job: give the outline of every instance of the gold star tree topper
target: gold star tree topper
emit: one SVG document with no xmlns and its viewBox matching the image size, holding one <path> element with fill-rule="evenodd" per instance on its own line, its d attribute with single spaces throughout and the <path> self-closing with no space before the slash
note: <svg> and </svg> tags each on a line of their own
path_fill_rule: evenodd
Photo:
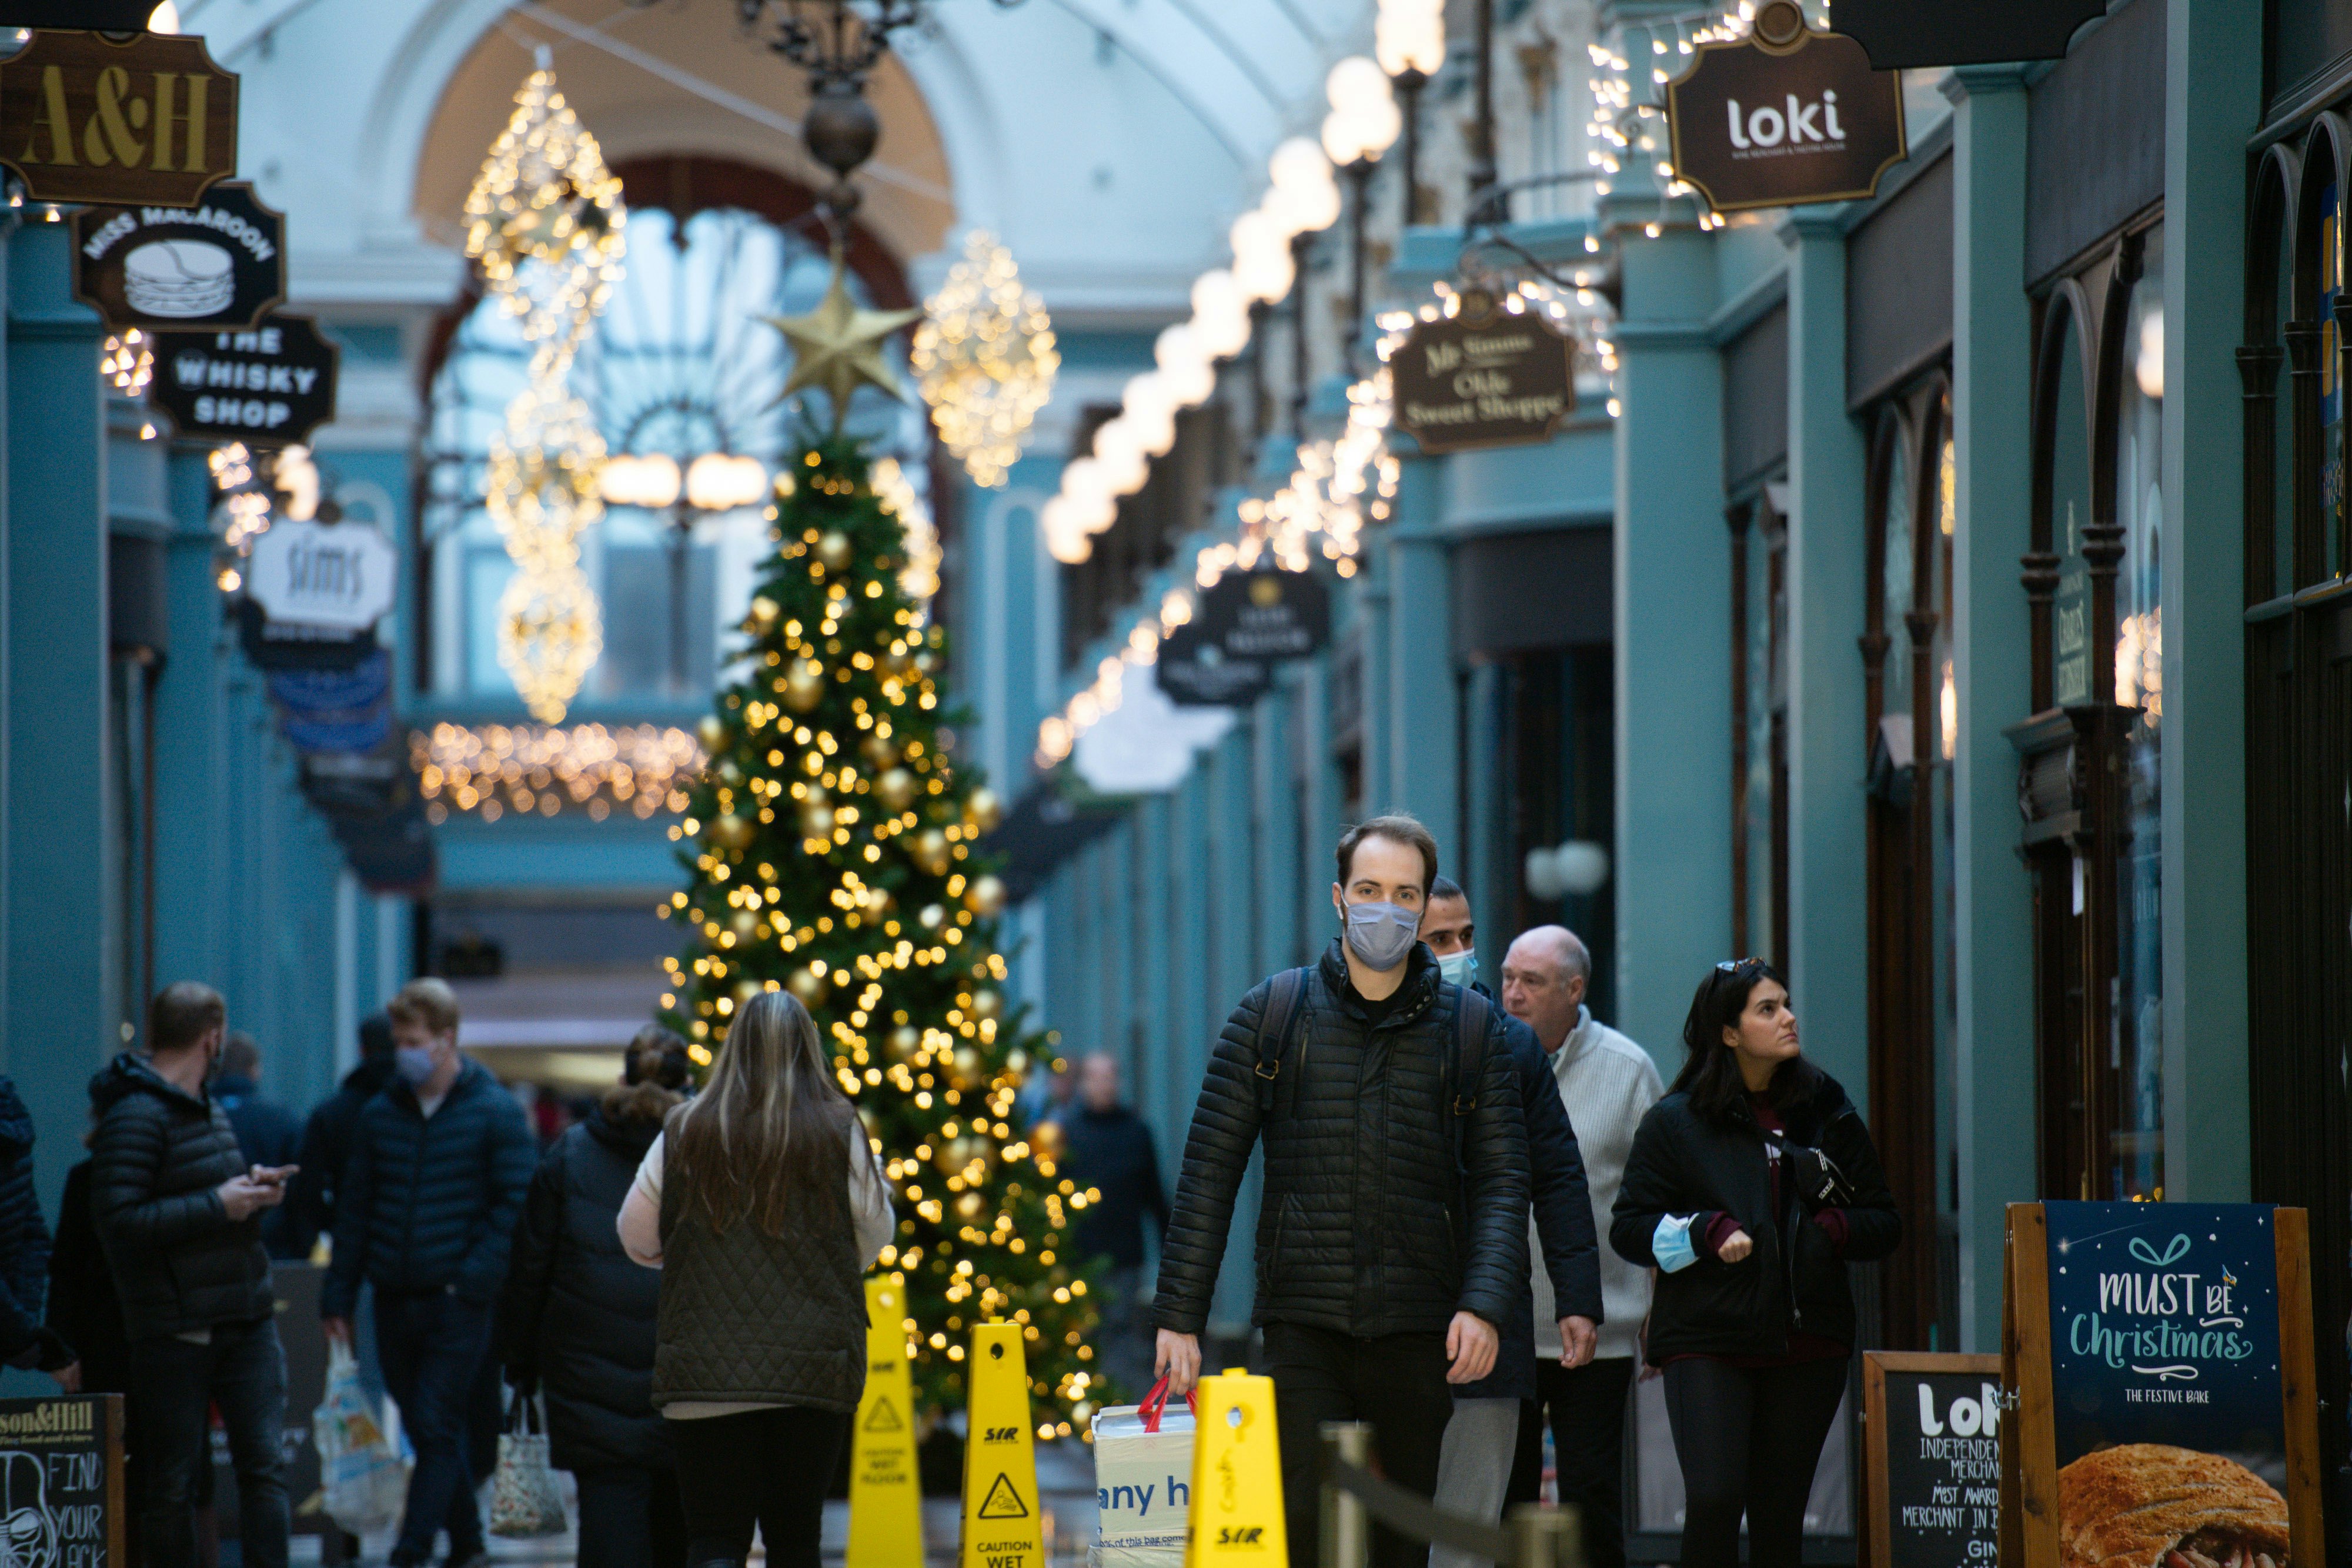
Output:
<svg viewBox="0 0 2352 1568">
<path fill-rule="evenodd" d="M 835 433 L 840 432 L 852 397 L 860 384 L 872 384 L 903 402 L 906 396 L 881 350 L 888 337 L 922 316 L 920 309 L 877 311 L 858 308 L 845 284 L 845 258 L 836 247 L 828 290 L 815 309 L 803 317 L 761 317 L 782 333 L 797 357 L 794 367 L 779 398 L 780 402 L 812 385 L 824 389 L 832 398 Z"/>
</svg>

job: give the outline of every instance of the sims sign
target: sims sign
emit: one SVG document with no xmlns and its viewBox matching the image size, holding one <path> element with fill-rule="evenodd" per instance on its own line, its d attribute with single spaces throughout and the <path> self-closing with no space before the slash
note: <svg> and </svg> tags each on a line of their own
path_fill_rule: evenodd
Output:
<svg viewBox="0 0 2352 1568">
<path fill-rule="evenodd" d="M 1899 75 L 1873 69 L 1868 55 L 1850 37 L 1811 31 L 1790 0 L 1774 0 L 1761 10 L 1748 39 L 1699 46 L 1694 68 L 1667 88 L 1675 175 L 1701 191 L 1715 210 L 1728 211 L 1864 198 L 1874 193 L 1880 175 L 1907 156 Z"/>
<path fill-rule="evenodd" d="M 274 623 L 359 632 L 371 626 L 393 605 L 397 563 L 394 549 L 377 529 L 354 521 L 331 525 L 281 518 L 257 538 L 248 566 L 249 591 Z"/>
</svg>

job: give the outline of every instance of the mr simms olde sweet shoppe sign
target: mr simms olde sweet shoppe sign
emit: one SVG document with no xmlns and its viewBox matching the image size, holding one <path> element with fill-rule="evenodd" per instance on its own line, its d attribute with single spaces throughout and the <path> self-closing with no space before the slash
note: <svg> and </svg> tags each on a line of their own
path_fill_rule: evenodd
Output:
<svg viewBox="0 0 2352 1568">
<path fill-rule="evenodd" d="M 1773 0 L 1762 7 L 1747 39 L 1700 45 L 1693 68 L 1667 87 L 1675 176 L 1700 190 L 1717 212 L 1863 198 L 1873 193 L 1884 171 L 1903 161 L 1907 152 L 1898 73 L 1874 70 L 1863 47 L 1850 37 L 1811 31 L 1790 0 Z"/>
<path fill-rule="evenodd" d="M 94 32 L 36 30 L 25 48 L 0 64 L 0 160 L 24 182 L 27 197 L 35 201 L 167 206 L 192 206 L 211 184 L 236 172 L 239 79 L 213 62 L 200 37 L 142 33 L 116 38 Z"/>
<path fill-rule="evenodd" d="M 108 1396 L 0 1400 L 0 1559 L 17 1568 L 122 1568 L 125 1563 L 122 1423 L 122 1396 Z"/>
<path fill-rule="evenodd" d="M 1483 288 L 1464 289 L 1456 314 L 1417 323 L 1390 358 L 1396 424 L 1432 454 L 1547 440 L 1573 408 L 1572 342 L 1535 312 L 1513 309 Z"/>
</svg>

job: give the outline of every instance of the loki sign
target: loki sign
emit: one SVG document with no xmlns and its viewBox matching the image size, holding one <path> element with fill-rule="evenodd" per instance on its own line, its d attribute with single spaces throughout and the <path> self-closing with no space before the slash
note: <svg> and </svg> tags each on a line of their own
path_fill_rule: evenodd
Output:
<svg viewBox="0 0 2352 1568">
<path fill-rule="evenodd" d="M 1475 288 L 1462 292 L 1458 314 L 1418 323 L 1390 359 L 1396 423 L 1431 455 L 1547 440 L 1573 409 L 1572 343 L 1539 315 L 1499 308 L 1493 294 Z"/>
<path fill-rule="evenodd" d="M 154 377 L 148 394 L 151 404 L 170 415 L 181 435 L 240 440 L 256 446 L 281 446 L 307 442 L 316 427 L 334 419 L 340 350 L 319 333 L 311 317 L 270 314 L 253 330 L 157 333 Z"/>
<path fill-rule="evenodd" d="M 117 36 L 85 31 L 36 30 L 25 48 L 0 65 L 0 161 L 24 182 L 27 199 L 48 202 L 187 207 L 236 168 L 238 78 L 214 64 L 201 37 L 142 33 Z"/>
<path fill-rule="evenodd" d="M 1811 31 L 1790 0 L 1773 0 L 1758 14 L 1751 37 L 1739 42 L 1701 44 L 1693 68 L 1667 87 L 1675 175 L 1702 192 L 1716 211 L 1730 211 L 1865 198 L 1874 193 L 1881 174 L 1908 155 L 1899 76 L 1874 68 L 1869 56 L 1850 37 Z"/>
<path fill-rule="evenodd" d="M 2085 21 L 2107 15 L 2108 0 L 1972 0 L 1968 5 L 1925 4 L 1920 0 L 1839 0 L 1834 12 L 1835 30 L 1860 42 L 1874 66 L 1881 70 L 2062 58 L 2072 37 Z"/>
<path fill-rule="evenodd" d="M 217 186 L 192 208 L 152 207 L 86 210 L 75 214 L 76 297 L 96 308 L 111 329 L 249 329 L 285 297 L 284 215 L 259 204 L 249 183 L 233 182 Z"/>
</svg>

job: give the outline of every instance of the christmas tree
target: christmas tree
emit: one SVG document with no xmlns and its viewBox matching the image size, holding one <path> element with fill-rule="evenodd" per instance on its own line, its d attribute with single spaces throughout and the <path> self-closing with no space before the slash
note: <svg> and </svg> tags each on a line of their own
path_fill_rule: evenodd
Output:
<svg viewBox="0 0 2352 1568">
<path fill-rule="evenodd" d="M 763 568 L 748 618 L 740 678 L 724 689 L 701 737 L 711 758 L 677 835 L 691 882 L 664 910 L 693 933 L 687 954 L 669 962 L 674 1020 L 704 1064 L 734 1010 L 757 991 L 786 988 L 810 1009 L 898 1195 L 898 1233 L 878 1265 L 904 1281 L 918 1397 L 931 1418 L 964 1406 L 963 1364 L 971 1328 L 991 1319 L 1023 1323 L 1039 1437 L 1081 1434 L 1106 1392 L 1087 1339 L 1097 1318 L 1081 1260 L 1067 1254 L 1069 1224 L 1089 1197 L 1055 1170 L 1054 1131 L 1020 1125 L 1015 1093 L 1044 1043 L 1003 1000 L 1007 965 L 995 944 L 1005 889 L 973 853 L 1000 811 L 993 796 L 951 761 L 951 722 L 934 678 L 945 642 L 908 588 L 908 532 L 858 444 L 836 433 L 811 443 L 768 511 L 780 549 Z"/>
</svg>

